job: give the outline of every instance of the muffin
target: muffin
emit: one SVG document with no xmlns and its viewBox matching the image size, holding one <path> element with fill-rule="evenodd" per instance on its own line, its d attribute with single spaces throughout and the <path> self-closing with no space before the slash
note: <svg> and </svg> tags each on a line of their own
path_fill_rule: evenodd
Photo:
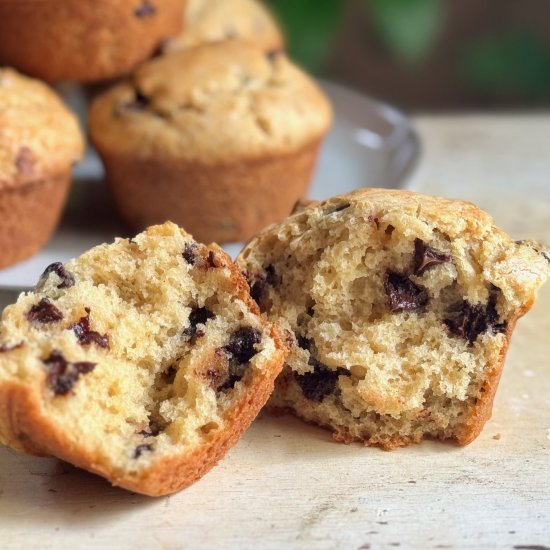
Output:
<svg viewBox="0 0 550 550">
<path fill-rule="evenodd" d="M 281 31 L 269 10 L 260 1 L 254 0 L 188 0 L 185 16 L 185 29 L 179 36 L 167 41 L 163 48 L 163 53 L 169 53 L 183 49 L 196 46 L 206 42 L 213 42 L 236 38 L 253 43 L 265 51 L 276 51 L 284 48 L 284 40 Z"/>
<path fill-rule="evenodd" d="M 227 41 L 207 44 L 158 58 L 140 67 L 130 80 L 115 87 L 92 102 L 89 119 L 91 139 L 103 160 L 108 181 L 121 214 L 132 227 L 140 228 L 170 220 L 184 226 L 200 241 L 226 242 L 247 239 L 264 226 L 288 215 L 294 203 L 307 192 L 320 144 L 331 123 L 331 109 L 326 97 L 313 81 L 289 61 L 283 53 L 266 53 L 251 44 L 238 41 Z"/>
<path fill-rule="evenodd" d="M 68 78 L 81 82 L 92 82 L 116 77 L 128 73 L 139 63 L 150 57 L 166 39 L 179 33 L 182 27 L 181 13 L 185 6 L 185 0 L 65 0 L 61 2 L 49 2 L 0 0 L 0 64 L 11 65 L 24 72 L 50 82 Z"/>
<path fill-rule="evenodd" d="M 250 297 L 246 283 L 229 258 L 218 246 L 203 246 L 172 223 L 150 229 L 132 239 L 117 239 L 114 244 L 98 246 L 69 263 L 49 265 L 35 290 L 20 296 L 17 303 L 5 309 L 0 326 L 0 441 L 27 453 L 56 456 L 107 478 L 113 484 L 148 495 L 156 496 L 171 493 L 193 482 L 211 468 L 240 437 L 272 392 L 274 379 L 282 367 L 286 349 L 274 327 L 260 317 L 256 303 Z"/>
<path fill-rule="evenodd" d="M 249 279 L 252 295 L 269 318 L 289 331 L 294 341 L 282 375 L 278 378 L 270 406 L 279 410 L 289 410 L 304 420 L 329 428 L 339 442 L 357 441 L 388 449 L 430 438 L 455 441 L 464 446 L 476 437 L 491 414 L 493 401 L 516 320 L 531 308 L 537 290 L 550 274 L 550 256 L 534 242 L 516 242 L 495 226 L 491 217 L 471 204 L 401 191 L 364 189 L 303 208 L 280 224 L 271 226 L 248 244 L 236 262 Z"/>
<path fill-rule="evenodd" d="M 25 77 L 8 68 L 0 68 L 0 268 L 6 267 L 32 255 L 48 241 L 58 222 L 70 185 L 72 165 L 81 158 L 84 147 L 83 140 L 76 119 L 59 98 L 48 86 L 36 80 Z"/>
</svg>

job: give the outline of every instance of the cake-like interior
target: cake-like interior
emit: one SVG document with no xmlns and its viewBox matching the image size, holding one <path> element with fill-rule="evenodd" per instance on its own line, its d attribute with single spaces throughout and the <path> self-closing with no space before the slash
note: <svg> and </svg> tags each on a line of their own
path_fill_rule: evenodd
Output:
<svg viewBox="0 0 550 550">
<path fill-rule="evenodd" d="M 108 470 L 115 480 L 118 472 L 126 477 L 139 474 L 157 459 L 191 452 L 223 430 L 236 431 L 229 423 L 239 419 L 234 410 L 253 380 L 274 377 L 283 357 L 273 328 L 261 320 L 244 281 L 227 256 L 219 247 L 201 245 L 172 223 L 151 228 L 133 239 L 117 239 L 113 245 L 101 245 L 65 265 L 55 263 L 46 270 L 34 292 L 21 295 L 16 304 L 5 309 L 0 328 L 0 387 L 10 381 L 20 382 L 36 393 L 45 417 L 63 436 L 63 447 L 75 447 L 82 456 L 93 457 L 94 470 Z M 0 433 L 0 440 L 33 452 L 51 452 L 48 446 L 36 445 L 36 434 L 22 432 L 14 442 L 9 433 Z"/>
<path fill-rule="evenodd" d="M 534 289 L 540 285 L 548 273 L 548 262 L 527 243 L 515 243 L 493 226 L 489 217 L 472 206 L 408 194 L 385 191 L 371 193 L 364 201 L 360 192 L 305 208 L 278 226 L 273 226 L 248 245 L 237 262 L 248 278 L 253 296 L 271 320 L 277 320 L 292 333 L 295 342 L 270 404 L 291 410 L 305 419 L 334 429 L 335 437 L 345 441 L 358 440 L 388 448 L 430 437 L 453 438 L 465 443 L 473 437 L 472 415 L 484 392 L 494 391 L 509 338 L 517 317 L 532 304 Z"/>
</svg>

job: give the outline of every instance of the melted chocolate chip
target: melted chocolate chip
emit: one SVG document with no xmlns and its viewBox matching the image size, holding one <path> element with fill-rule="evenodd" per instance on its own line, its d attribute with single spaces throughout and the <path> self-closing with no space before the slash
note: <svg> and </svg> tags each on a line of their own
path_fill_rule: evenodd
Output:
<svg viewBox="0 0 550 550">
<path fill-rule="evenodd" d="M 314 360 L 316 364 L 314 371 L 303 374 L 295 374 L 295 378 L 303 393 L 306 398 L 314 401 L 321 402 L 325 397 L 334 392 L 336 388 L 339 376 L 343 373 L 341 368 L 336 371 L 330 369 L 318 361 Z"/>
<path fill-rule="evenodd" d="M 151 4 L 148 0 L 143 0 L 140 5 L 135 8 L 134 13 L 135 16 L 141 18 L 149 17 L 155 15 L 156 11 L 157 11 L 156 7 Z"/>
<path fill-rule="evenodd" d="M 248 363 L 252 357 L 258 353 L 253 346 L 261 341 L 261 332 L 257 329 L 250 327 L 242 327 L 232 334 L 228 344 L 222 348 L 225 352 L 241 364 Z"/>
<path fill-rule="evenodd" d="M 507 326 L 506 322 L 499 322 L 498 315 L 496 308 L 497 297 L 500 290 L 495 287 L 490 292 L 489 298 L 486 305 L 478 304 L 471 304 L 465 300 L 455 306 L 453 315 L 443 321 L 453 335 L 460 337 L 466 340 L 471 344 L 475 342 L 479 335 L 490 330 L 495 334 L 506 331 Z"/>
<path fill-rule="evenodd" d="M 215 317 L 215 314 L 209 310 L 205 307 L 201 307 L 199 308 L 193 308 L 189 316 L 189 326 L 183 332 L 184 335 L 188 337 L 200 337 L 199 332 L 197 329 L 197 324 L 206 324 L 207 320 Z M 204 332 L 201 331 L 203 336 Z"/>
<path fill-rule="evenodd" d="M 420 238 L 415 239 L 414 264 L 414 274 L 420 276 L 427 270 L 437 265 L 452 261 L 452 256 L 446 253 L 444 253 L 426 245 Z"/>
<path fill-rule="evenodd" d="M 50 386 L 55 395 L 65 395 L 71 391 L 80 376 L 80 375 L 89 373 L 95 368 L 96 364 L 91 362 L 81 362 L 71 363 L 67 361 L 61 352 L 57 350 L 53 350 L 47 358 L 41 361 L 46 365 L 48 373 L 47 379 Z"/>
<path fill-rule="evenodd" d="M 423 287 L 414 283 L 406 276 L 398 274 L 394 272 L 386 272 L 384 280 L 384 288 L 389 300 L 390 309 L 392 312 L 413 311 L 420 309 L 428 304 L 429 298 L 428 291 Z"/>
<path fill-rule="evenodd" d="M 63 319 L 63 315 L 61 311 L 51 303 L 49 299 L 43 297 L 38 304 L 33 305 L 27 314 L 27 320 L 30 322 L 37 322 L 44 323 L 57 322 Z"/>
<path fill-rule="evenodd" d="M 228 358 L 228 367 L 226 379 L 216 389 L 220 391 L 233 388 L 236 382 L 241 380 L 249 366 L 249 362 L 252 357 L 258 353 L 253 347 L 261 341 L 261 332 L 251 327 L 243 327 L 234 332 L 227 345 L 216 350 L 217 355 L 222 355 Z"/>
<path fill-rule="evenodd" d="M 102 335 L 98 332 L 90 330 L 90 308 L 85 308 L 87 315 L 80 318 L 78 322 L 68 328 L 73 330 L 78 340 L 81 345 L 87 345 L 94 343 L 103 348 L 109 348 L 109 338 L 106 334 Z"/>
<path fill-rule="evenodd" d="M 134 459 L 138 459 L 144 452 L 152 452 L 154 447 L 150 444 L 141 444 L 137 446 L 136 447 L 134 451 L 133 456 Z"/>
<path fill-rule="evenodd" d="M 274 286 L 280 283 L 280 279 L 277 275 L 273 265 L 269 265 L 264 268 L 262 272 L 253 276 L 248 273 L 246 277 L 249 283 L 251 296 L 258 304 L 267 285 Z"/>
<path fill-rule="evenodd" d="M 75 278 L 71 273 L 67 271 L 64 265 L 60 262 L 56 262 L 49 265 L 44 271 L 40 277 L 38 284 L 38 286 L 42 285 L 53 271 L 61 280 L 61 283 L 57 285 L 57 288 L 60 289 L 68 288 L 74 286 L 75 282 Z"/>
<path fill-rule="evenodd" d="M 199 246 L 195 243 L 185 243 L 182 255 L 184 259 L 187 263 L 191 265 L 195 265 L 196 261 L 196 251 Z"/>
<path fill-rule="evenodd" d="M 26 146 L 22 146 L 19 150 L 16 157 L 15 161 L 15 165 L 17 169 L 21 174 L 26 175 L 31 175 L 34 171 L 36 161 L 36 157 L 30 148 Z"/>
<path fill-rule="evenodd" d="M 386 234 L 389 236 L 391 236 L 395 229 L 395 228 L 393 225 L 389 224 L 388 225 L 385 230 L 385 234 Z"/>
<path fill-rule="evenodd" d="M 312 345 L 312 341 L 306 337 L 305 337 L 301 335 L 297 337 L 297 343 L 299 347 L 303 349 L 308 351 L 310 350 Z"/>
<path fill-rule="evenodd" d="M 24 342 L 22 341 L 14 345 L 12 345 L 4 344 L 0 345 L 0 353 L 4 353 L 12 351 L 16 349 L 18 349 L 24 346 Z"/>
</svg>

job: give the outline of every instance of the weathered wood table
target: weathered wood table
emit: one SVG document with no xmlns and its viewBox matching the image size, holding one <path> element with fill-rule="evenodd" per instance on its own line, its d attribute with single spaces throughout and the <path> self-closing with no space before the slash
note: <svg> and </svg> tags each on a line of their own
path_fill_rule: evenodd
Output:
<svg viewBox="0 0 550 550">
<path fill-rule="evenodd" d="M 105 481 L 52 459 L 35 459 L 0 448 L 0 548 L 216 548 L 475 548 L 550 548 L 550 284 L 545 287 L 533 312 L 518 324 L 494 408 L 493 417 L 478 440 L 465 448 L 431 442 L 391 452 L 334 443 L 326 432 L 293 419 L 262 416 L 219 466 L 194 486 L 169 498 L 149 499 L 110 487 Z M 423 142 L 423 156 L 409 187 L 415 190 L 474 200 L 494 215 L 498 223 L 518 238 L 532 237 L 550 243 L 550 114 L 527 116 L 418 117 L 414 122 Z"/>
</svg>

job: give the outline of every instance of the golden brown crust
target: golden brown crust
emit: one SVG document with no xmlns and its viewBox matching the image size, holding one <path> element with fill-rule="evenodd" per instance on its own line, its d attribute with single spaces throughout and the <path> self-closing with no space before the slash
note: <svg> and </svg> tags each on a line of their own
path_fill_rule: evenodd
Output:
<svg viewBox="0 0 550 550">
<path fill-rule="evenodd" d="M 63 207 L 65 203 L 71 180 L 71 172 L 66 173 L 18 186 L 0 189 L 0 268 L 6 267 L 32 256 L 36 252 L 48 241 L 57 226 Z"/>
<path fill-rule="evenodd" d="M 229 242 L 249 239 L 265 226 L 282 219 L 289 214 L 293 204 L 306 193 L 316 161 L 319 145 L 316 141 L 293 154 L 262 158 L 243 166 L 241 162 L 227 163 L 215 166 L 206 166 L 195 163 L 171 161 L 167 162 L 118 156 L 101 150 L 108 176 L 107 180 L 122 217 L 137 231 L 149 225 L 170 220 L 186 228 L 201 242 Z"/>
<path fill-rule="evenodd" d="M 332 114 L 328 99 L 313 79 L 296 66 L 282 52 L 273 58 L 253 45 L 235 39 L 223 42 L 207 44 L 154 59 L 140 67 L 128 81 L 122 82 L 94 100 L 89 113 L 91 139 L 100 151 L 152 161 L 183 161 L 211 166 L 250 161 L 293 153 L 323 138 L 330 126 Z"/>
<path fill-rule="evenodd" d="M 184 0 L 117 0 L 97 0 L 93 2 L 83 2 L 79 0 L 65 0 L 54 5 L 50 2 L 0 0 L 0 64 L 11 65 L 27 73 L 51 82 L 63 79 L 71 79 L 83 82 L 91 82 L 126 74 L 137 64 L 151 56 L 164 40 L 177 34 L 182 28 L 182 13 L 185 4 Z"/>
</svg>

